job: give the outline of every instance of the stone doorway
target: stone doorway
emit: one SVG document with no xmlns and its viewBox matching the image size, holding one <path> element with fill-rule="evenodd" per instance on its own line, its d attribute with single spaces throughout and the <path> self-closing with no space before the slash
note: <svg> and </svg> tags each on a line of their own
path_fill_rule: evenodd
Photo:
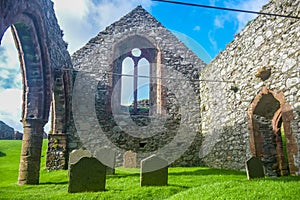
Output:
<svg viewBox="0 0 300 200">
<path fill-rule="evenodd" d="M 264 166 L 266 175 L 269 176 L 285 176 L 289 174 L 294 175 L 296 167 L 295 168 L 293 157 L 294 151 L 297 147 L 295 142 L 295 138 L 293 137 L 290 125 L 293 118 L 291 107 L 286 101 L 282 92 L 278 94 L 276 92 L 269 90 L 265 87 L 259 92 L 260 93 L 254 98 L 248 111 L 250 138 L 250 148 L 252 155 L 261 159 Z"/>
</svg>

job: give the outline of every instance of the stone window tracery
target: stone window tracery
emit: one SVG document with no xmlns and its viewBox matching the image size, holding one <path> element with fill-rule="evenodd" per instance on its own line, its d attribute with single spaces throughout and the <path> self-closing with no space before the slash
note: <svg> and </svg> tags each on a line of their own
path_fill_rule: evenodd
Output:
<svg viewBox="0 0 300 200">
<path fill-rule="evenodd" d="M 149 91 L 150 85 L 150 64 L 148 60 L 144 57 L 141 50 L 135 47 L 122 62 L 121 73 L 121 107 L 128 107 L 131 114 L 149 114 L 149 99 L 150 93 L 149 95 L 150 89 Z"/>
<path fill-rule="evenodd" d="M 149 91 L 150 85 L 150 64 L 148 60 L 144 57 L 141 50 L 137 48 L 133 48 L 127 57 L 123 60 L 122 64 L 121 75 L 121 106 L 125 107 L 129 106 L 129 110 L 131 114 L 149 114 L 149 95 L 150 89 Z"/>
<path fill-rule="evenodd" d="M 160 77 L 161 68 L 160 61 L 159 52 L 153 44 L 144 37 L 136 35 L 128 38 L 118 43 L 114 47 L 114 51 L 112 67 L 113 75 L 111 81 L 111 93 L 109 107 L 111 107 L 112 112 L 116 114 L 123 114 L 130 113 L 130 115 L 140 115 L 149 116 L 162 113 L 161 112 L 162 93 L 160 81 L 157 77 Z"/>
</svg>

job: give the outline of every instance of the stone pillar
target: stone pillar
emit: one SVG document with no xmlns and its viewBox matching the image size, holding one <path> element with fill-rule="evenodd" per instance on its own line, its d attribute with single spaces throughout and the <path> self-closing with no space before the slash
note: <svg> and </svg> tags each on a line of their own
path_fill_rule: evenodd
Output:
<svg viewBox="0 0 300 200">
<path fill-rule="evenodd" d="M 45 121 L 40 119 L 27 119 L 23 121 L 23 125 L 24 133 L 22 143 L 22 147 L 20 159 L 18 182 L 19 185 L 30 184 L 38 184 L 39 182 L 40 162 L 42 146 L 44 129 Z"/>
</svg>

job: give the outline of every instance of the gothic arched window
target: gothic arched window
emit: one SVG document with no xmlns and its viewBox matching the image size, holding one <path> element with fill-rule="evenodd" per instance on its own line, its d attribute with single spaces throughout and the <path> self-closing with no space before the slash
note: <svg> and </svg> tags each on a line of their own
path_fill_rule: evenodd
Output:
<svg viewBox="0 0 300 200">
<path fill-rule="evenodd" d="M 151 115 L 159 112 L 158 106 L 155 105 L 161 103 L 161 96 L 157 79 L 159 70 L 158 69 L 158 52 L 153 44 L 143 37 L 139 36 L 133 36 L 117 44 L 114 48 L 114 59 L 112 73 L 113 71 L 112 88 L 111 104 L 114 112 L 129 112 L 134 115 Z"/>
<path fill-rule="evenodd" d="M 121 84 L 120 82 L 121 88 L 121 107 L 126 108 L 127 106 L 131 114 L 149 114 L 150 78 L 150 64 L 148 60 L 143 56 L 141 50 L 137 48 L 133 48 L 128 56 L 122 61 L 121 72 Z"/>
</svg>

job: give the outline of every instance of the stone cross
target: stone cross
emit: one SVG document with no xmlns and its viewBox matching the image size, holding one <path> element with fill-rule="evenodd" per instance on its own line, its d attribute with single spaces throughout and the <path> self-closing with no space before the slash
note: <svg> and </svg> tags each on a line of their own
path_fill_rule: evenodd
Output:
<svg viewBox="0 0 300 200">
<path fill-rule="evenodd" d="M 111 175 L 115 174 L 115 164 L 116 152 L 112 149 L 104 147 L 104 148 L 99 149 L 94 152 L 94 157 L 96 158 L 102 163 L 106 166 L 106 173 L 107 175 Z"/>
<path fill-rule="evenodd" d="M 256 157 L 252 157 L 246 161 L 246 168 L 247 176 L 248 180 L 255 178 L 263 178 L 265 177 L 263 165 L 260 160 Z"/>
<path fill-rule="evenodd" d="M 92 192 L 103 191 L 105 190 L 106 176 L 106 166 L 101 163 L 98 159 L 91 157 L 82 157 L 78 162 L 70 164 L 69 175 L 69 180 L 68 191 L 69 193 L 84 192 Z"/>
<path fill-rule="evenodd" d="M 153 155 L 149 157 L 142 160 L 141 163 L 140 186 L 164 186 L 168 184 L 168 162 L 165 160 L 155 155 Z"/>
<path fill-rule="evenodd" d="M 136 168 L 137 166 L 136 157 L 136 153 L 132 151 L 126 151 L 123 156 L 123 167 L 128 168 Z"/>
</svg>

